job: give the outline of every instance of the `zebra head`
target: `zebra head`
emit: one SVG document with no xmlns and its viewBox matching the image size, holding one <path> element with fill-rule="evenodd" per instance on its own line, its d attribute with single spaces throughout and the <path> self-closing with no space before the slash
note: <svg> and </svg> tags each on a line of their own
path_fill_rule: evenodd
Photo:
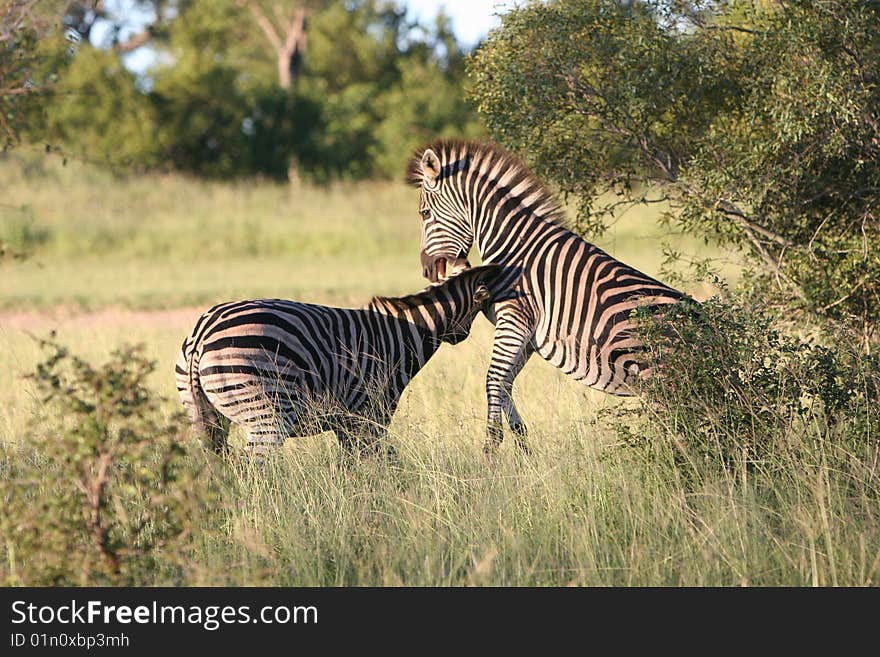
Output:
<svg viewBox="0 0 880 657">
<path fill-rule="evenodd" d="M 467 257 L 474 239 L 473 227 L 470 220 L 467 199 L 462 189 L 460 172 L 468 170 L 469 159 L 463 146 L 458 148 L 456 142 L 445 142 L 442 146 L 426 147 L 418 151 L 410 163 L 407 176 L 409 182 L 420 189 L 419 213 L 421 230 L 420 253 L 423 275 L 433 283 L 470 267 Z"/>
<path fill-rule="evenodd" d="M 502 267 L 498 265 L 484 265 L 459 271 L 443 281 L 428 288 L 435 291 L 437 308 L 442 309 L 445 314 L 445 321 L 438 322 L 439 327 L 438 338 L 444 342 L 456 344 L 468 337 L 475 317 L 489 305 L 499 295 L 499 291 L 495 289 L 501 281 Z"/>
</svg>

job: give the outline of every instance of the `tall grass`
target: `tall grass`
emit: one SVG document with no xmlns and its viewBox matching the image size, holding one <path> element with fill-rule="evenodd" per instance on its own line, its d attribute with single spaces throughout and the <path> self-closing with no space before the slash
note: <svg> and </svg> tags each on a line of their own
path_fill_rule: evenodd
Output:
<svg viewBox="0 0 880 657">
<path fill-rule="evenodd" d="M 880 581 L 877 523 L 865 520 L 878 501 L 877 483 L 854 494 L 811 459 L 794 459 L 784 465 L 789 476 L 770 481 L 742 478 L 729 469 L 692 487 L 670 458 L 648 461 L 582 426 L 541 438 L 536 454 L 526 460 L 510 449 L 491 467 L 484 462 L 472 436 L 445 436 L 443 441 L 423 440 L 417 433 L 394 438 L 402 459 L 397 469 L 372 461 L 350 470 L 339 469 L 330 442 L 287 452 L 266 472 L 231 475 L 229 493 L 234 503 L 225 518 L 232 543 L 204 545 L 204 556 L 227 564 L 226 582 L 326 585 L 399 584 L 430 585 L 877 585 Z M 857 509 L 858 520 L 846 514 Z"/>
<path fill-rule="evenodd" d="M 880 530 L 877 515 L 880 493 L 876 473 L 877 449 L 850 454 L 851 469 L 828 468 L 835 445 L 791 444 L 792 449 L 777 454 L 774 472 L 745 470 L 734 463 L 710 470 L 697 480 L 678 457 L 676 444 L 655 429 L 649 451 L 632 447 L 603 425 L 584 419 L 584 403 L 563 380 L 543 382 L 543 414 L 531 407 L 533 454 L 525 458 L 509 444 L 490 465 L 481 452 L 482 432 L 479 423 L 457 422 L 464 394 L 440 384 L 446 371 L 430 387 L 431 408 L 420 407 L 420 395 L 411 395 L 393 424 L 391 440 L 400 457 L 393 465 L 376 458 L 341 466 L 336 440 L 329 435 L 293 440 L 261 468 L 234 455 L 228 460 L 208 459 L 196 452 L 187 458 L 219 491 L 207 508 L 190 510 L 186 554 L 174 553 L 173 569 L 158 557 L 140 582 L 215 585 L 784 585 L 880 585 Z M 36 455 L 7 445 L 2 454 L 6 476 Z M 17 537 L 4 535 L 6 553 Z M 47 488 L 35 495 L 58 494 Z"/>
</svg>

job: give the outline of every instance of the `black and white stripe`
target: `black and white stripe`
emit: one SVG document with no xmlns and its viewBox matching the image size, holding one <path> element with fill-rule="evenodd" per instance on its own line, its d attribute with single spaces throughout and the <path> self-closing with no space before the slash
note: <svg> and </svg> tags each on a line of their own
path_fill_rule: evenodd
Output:
<svg viewBox="0 0 880 657">
<path fill-rule="evenodd" d="M 641 356 L 643 347 L 637 337 L 630 316 L 635 307 L 674 303 L 684 295 L 614 258 L 565 228 L 559 204 L 517 156 L 492 143 L 469 141 L 441 141 L 419 150 L 409 164 L 407 180 L 421 190 L 419 207 L 422 228 L 421 259 L 425 276 L 433 281 L 442 277 L 448 265 L 460 268 L 474 243 L 484 263 L 503 265 L 513 298 L 495 304 L 486 314 L 496 326 L 492 357 L 487 377 L 487 450 L 493 449 L 502 440 L 502 411 L 524 450 L 526 429 L 512 399 L 513 381 L 534 351 L 569 375 L 591 387 L 620 396 L 633 394 L 633 382 L 649 373 Z"/>
<path fill-rule="evenodd" d="M 178 392 L 195 428 L 207 437 L 214 450 L 224 451 L 230 422 L 244 426 L 250 450 L 261 456 L 288 436 L 312 435 L 329 429 L 335 432 L 342 446 L 350 450 L 355 442 L 362 450 L 377 449 L 406 385 L 444 342 L 456 343 L 467 337 L 474 317 L 492 298 L 501 298 L 498 289 L 499 266 L 472 268 L 412 295 L 397 298 L 376 297 L 362 309 L 336 308 L 275 299 L 261 299 L 221 304 L 203 314 L 183 344 L 176 368 Z"/>
</svg>

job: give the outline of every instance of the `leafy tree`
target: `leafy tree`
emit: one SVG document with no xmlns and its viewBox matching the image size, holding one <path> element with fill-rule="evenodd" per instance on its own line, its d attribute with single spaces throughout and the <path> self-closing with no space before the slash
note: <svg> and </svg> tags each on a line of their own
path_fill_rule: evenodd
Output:
<svg viewBox="0 0 880 657">
<path fill-rule="evenodd" d="M 238 6 L 247 8 L 265 37 L 264 44 L 269 46 L 276 60 L 278 83 L 282 89 L 289 90 L 295 85 L 302 71 L 304 58 L 307 51 L 309 18 L 317 10 L 325 8 L 330 5 L 330 0 L 294 0 L 286 10 L 278 3 L 273 4 L 271 13 L 259 0 L 237 0 Z"/>
<path fill-rule="evenodd" d="M 46 54 L 40 47 L 40 40 L 51 30 L 39 0 L 10 0 L 0 5 L 0 142 L 5 150 L 19 141 L 38 98 L 54 80 L 47 72 L 43 61 Z"/>
<path fill-rule="evenodd" d="M 451 32 L 447 20 L 441 16 L 435 26 L 427 27 L 407 21 L 404 11 L 394 4 L 364 0 L 357 3 L 335 3 L 323 11 L 314 14 L 309 32 L 309 48 L 296 95 L 299 102 L 309 101 L 319 113 L 319 119 L 307 140 L 308 153 L 300 152 L 298 157 L 307 175 L 322 181 L 336 176 L 363 177 L 375 176 L 398 177 L 413 149 L 420 143 L 439 134 L 474 135 L 481 131 L 475 112 L 464 99 L 464 54 Z"/>
<path fill-rule="evenodd" d="M 443 18 L 432 28 L 411 22 L 399 4 L 377 0 L 296 0 L 275 4 L 254 0 L 220 3 L 207 0 L 131 0 L 145 17 L 136 22 L 122 10 L 132 4 L 119 1 L 98 3 L 71 2 L 63 16 L 67 31 L 79 45 L 69 47 L 59 40 L 46 45 L 65 81 L 29 118 L 31 137 L 63 146 L 69 154 L 140 169 L 173 169 L 216 178 L 263 176 L 278 180 L 303 177 L 323 182 L 337 177 L 398 176 L 413 147 L 438 134 L 473 134 L 480 130 L 473 110 L 463 101 L 464 55 Z M 121 66 L 126 53 L 145 46 L 154 50 L 156 64 L 140 79 Z M 96 30 L 101 20 L 109 38 L 103 40 Z"/>
<path fill-rule="evenodd" d="M 124 347 L 114 352 L 107 362 L 97 367 L 69 353 L 65 347 L 52 341 L 40 341 L 48 353 L 30 377 L 44 402 L 29 440 L 17 447 L 6 443 L 0 451 L 0 464 L 4 474 L 0 487 L 4 503 L 0 512 L 0 526 L 9 557 L 0 568 L 0 580 L 6 585 L 142 585 L 152 582 L 180 582 L 187 567 L 194 523 L 217 500 L 195 460 L 188 458 L 178 431 L 178 415 L 169 422 L 160 410 L 160 400 L 149 392 L 145 380 L 155 368 L 138 347 Z"/>
<path fill-rule="evenodd" d="M 819 319 L 844 320 L 860 328 L 866 350 L 880 338 L 880 228 L 875 209 L 880 198 L 880 121 L 878 117 L 880 66 L 880 4 L 861 0 L 795 0 L 788 2 L 670 0 L 666 1 L 553 0 L 512 10 L 469 63 L 475 101 L 491 132 L 512 148 L 527 155 L 539 173 L 579 200 L 584 231 L 602 230 L 608 213 L 620 204 L 668 200 L 672 209 L 668 219 L 697 235 L 742 248 L 749 257 L 749 280 L 755 290 L 771 293 L 774 300 Z M 617 201 L 603 203 L 596 200 L 605 192 L 616 191 Z"/>
<path fill-rule="evenodd" d="M 61 80 L 53 89 L 51 108 L 47 110 L 45 118 L 47 133 L 51 142 L 60 141 L 69 152 L 85 158 L 109 163 L 116 166 L 144 169 L 159 164 L 161 154 L 155 109 L 150 99 L 136 88 L 134 75 L 126 69 L 114 53 L 96 49 L 86 49 L 71 58 Z"/>
<path fill-rule="evenodd" d="M 71 41 L 89 43 L 95 40 L 102 49 L 111 49 L 119 54 L 129 53 L 148 45 L 155 47 L 158 42 L 166 42 L 171 21 L 188 6 L 190 0 L 110 0 L 92 0 L 88 2 L 75 0 L 67 5 L 63 13 L 62 22 Z M 99 28 L 100 36 L 96 36 L 95 27 Z"/>
<path fill-rule="evenodd" d="M 474 109 L 465 96 L 464 55 L 451 30 L 447 19 L 441 12 L 433 32 L 426 35 L 424 40 L 412 44 L 407 57 L 398 59 L 397 68 L 400 78 L 378 99 L 378 110 L 381 117 L 375 129 L 376 143 L 371 150 L 371 156 L 381 175 L 392 178 L 399 176 L 414 149 L 425 142 L 441 137 L 468 137 L 482 135 L 484 130 Z"/>
<path fill-rule="evenodd" d="M 157 109 L 157 124 L 164 155 L 172 167 L 210 177 L 236 177 L 261 174 L 278 179 L 286 178 L 292 139 L 290 115 L 293 111 L 285 94 L 277 89 L 264 59 L 253 57 L 243 45 L 253 42 L 249 25 L 241 20 L 241 10 L 232 4 L 195 1 L 179 21 L 172 24 L 169 36 L 170 57 L 168 63 L 159 65 L 152 73 L 154 81 L 151 99 Z"/>
</svg>

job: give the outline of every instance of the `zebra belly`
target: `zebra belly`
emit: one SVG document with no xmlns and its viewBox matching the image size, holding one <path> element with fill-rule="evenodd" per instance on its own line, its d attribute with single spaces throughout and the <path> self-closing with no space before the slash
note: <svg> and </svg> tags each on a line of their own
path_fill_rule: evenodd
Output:
<svg viewBox="0 0 880 657">
<path fill-rule="evenodd" d="M 639 379 L 647 373 L 647 368 L 639 358 L 640 341 L 624 336 L 619 340 L 605 344 L 601 349 L 594 341 L 581 339 L 577 336 L 570 335 L 540 344 L 536 350 L 540 356 L 572 378 L 592 388 L 620 396 L 630 396 L 636 393 L 635 387 Z"/>
</svg>

